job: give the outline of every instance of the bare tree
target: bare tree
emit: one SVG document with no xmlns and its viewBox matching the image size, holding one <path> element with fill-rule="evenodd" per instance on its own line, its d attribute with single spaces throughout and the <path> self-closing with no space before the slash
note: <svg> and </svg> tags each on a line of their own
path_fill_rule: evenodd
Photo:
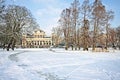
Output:
<svg viewBox="0 0 120 80">
<path fill-rule="evenodd" d="M 105 7 L 102 3 L 101 0 L 95 0 L 94 4 L 93 2 L 92 10 L 93 20 L 94 24 L 93 37 L 93 50 L 95 50 L 95 48 L 97 45 L 97 38 L 98 38 L 100 33 L 100 29 L 103 24 L 103 21 L 105 17 L 105 11 L 106 13 Z"/>
<path fill-rule="evenodd" d="M 71 26 L 70 23 L 71 25 L 70 20 L 71 20 L 70 17 L 70 13 L 71 13 L 70 9 L 67 9 L 66 7 L 66 9 L 62 11 L 60 20 L 59 21 L 60 25 L 62 28 L 64 36 L 65 44 L 66 48 L 64 49 L 68 50 L 69 45 L 70 31 Z"/>
<path fill-rule="evenodd" d="M 29 27 L 31 22 L 33 19 L 31 14 L 30 11 L 29 11 L 24 7 L 13 5 L 9 5 L 6 10 L 5 18 L 6 28 L 4 32 L 5 35 L 4 35 L 7 40 L 4 44 L 5 45 L 7 45 L 7 49 L 9 52 L 9 48 L 12 48 L 13 51 L 16 44 L 16 42 L 19 42 L 21 38 L 22 34 L 22 29 L 26 28 L 24 27 Z"/>
<path fill-rule="evenodd" d="M 117 37 L 117 45 L 120 51 L 120 27 L 119 25 L 116 29 Z"/>
<path fill-rule="evenodd" d="M 116 49 L 117 43 L 117 33 L 115 29 L 113 28 L 109 28 L 109 32 L 108 30 L 109 34 L 108 32 L 109 36 L 109 42 L 110 42 L 112 47 L 115 49 Z"/>
<path fill-rule="evenodd" d="M 81 43 L 83 43 L 82 38 L 83 38 L 81 32 L 82 34 L 82 30 L 84 29 L 80 28 L 78 29 L 77 30 L 77 46 L 80 51 L 80 47 L 81 48 L 83 44 Z"/>
<path fill-rule="evenodd" d="M 2 20 L 4 16 L 3 13 L 4 15 L 5 6 L 4 2 L 6 1 L 4 0 L 0 0 L 0 24 L 1 24 L 3 20 Z"/>
<path fill-rule="evenodd" d="M 106 29 L 105 27 L 106 31 L 106 46 L 105 44 L 106 49 L 107 49 L 109 42 L 109 33 L 108 35 L 109 32 L 110 20 L 112 20 L 114 16 L 114 12 L 110 10 L 111 11 L 106 11 L 105 19 L 104 23 L 105 22 Z"/>
<path fill-rule="evenodd" d="M 73 28 L 73 36 L 72 36 L 74 44 L 73 42 L 73 44 L 75 48 L 76 51 L 77 49 L 77 43 L 78 45 L 77 41 L 78 43 L 77 39 L 78 41 L 77 32 L 78 30 L 79 32 L 78 28 L 79 30 L 80 22 L 79 16 L 80 12 L 80 5 L 79 0 L 74 0 L 73 3 L 72 3 L 70 8 L 71 12 L 71 25 Z"/>
<path fill-rule="evenodd" d="M 3 32 L 5 28 L 4 18 L 5 8 L 5 2 L 4 4 L 5 0 L 0 0 L 0 47 L 2 47 L 4 39 L 3 40 L 3 35 L 4 33 Z"/>
<path fill-rule="evenodd" d="M 61 43 L 62 39 L 62 30 L 60 26 L 56 27 L 53 27 L 52 32 L 53 32 L 52 35 L 52 42 L 54 46 L 57 46 Z"/>
<path fill-rule="evenodd" d="M 89 42 L 89 29 L 90 25 L 89 22 L 89 18 L 91 10 L 89 2 L 89 0 L 84 0 L 84 1 L 81 7 L 81 12 L 83 15 L 83 17 L 82 21 L 83 19 L 82 30 L 82 38 L 83 46 L 83 50 L 88 50 Z"/>
</svg>

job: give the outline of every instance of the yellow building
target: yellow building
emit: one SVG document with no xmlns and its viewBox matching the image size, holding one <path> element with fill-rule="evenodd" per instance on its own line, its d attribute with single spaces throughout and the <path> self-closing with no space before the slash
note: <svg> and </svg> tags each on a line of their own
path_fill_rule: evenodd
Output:
<svg viewBox="0 0 120 80">
<path fill-rule="evenodd" d="M 47 37 L 44 31 L 39 29 L 37 29 L 32 33 L 34 34 L 29 34 L 23 35 L 22 40 L 22 47 L 25 48 L 46 48 L 51 46 L 52 44 L 52 38 L 51 37 Z"/>
</svg>

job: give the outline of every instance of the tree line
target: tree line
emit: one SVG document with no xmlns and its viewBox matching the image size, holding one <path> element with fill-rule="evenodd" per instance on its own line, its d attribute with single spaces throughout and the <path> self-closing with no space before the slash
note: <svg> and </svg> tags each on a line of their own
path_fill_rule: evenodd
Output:
<svg viewBox="0 0 120 80">
<path fill-rule="evenodd" d="M 89 0 L 84 0 L 82 4 L 80 4 L 79 0 L 74 0 L 69 7 L 65 9 L 61 12 L 60 19 L 58 21 L 58 26 L 53 28 L 53 30 L 52 30 L 54 34 L 53 39 L 54 37 L 53 42 L 55 46 L 56 46 L 62 43 L 61 42 L 65 44 L 65 48 L 67 51 L 69 47 L 76 50 L 81 48 L 82 46 L 83 48 L 83 50 L 88 50 L 89 47 L 92 47 L 92 50 L 95 50 L 96 47 L 104 47 L 106 50 L 109 47 L 114 47 L 114 48 L 118 46 L 120 50 L 120 26 L 119 26 L 116 28 L 111 27 L 111 22 L 114 18 L 114 12 L 111 10 L 107 10 L 105 6 L 102 2 L 101 0 L 94 0 L 94 2 L 90 3 Z"/>
<path fill-rule="evenodd" d="M 19 45 L 21 45 L 22 35 L 22 34 L 31 32 L 35 27 L 36 29 L 38 25 L 33 17 L 31 13 L 26 7 L 17 5 L 5 5 L 5 0 L 0 0 L 0 47 L 4 48 L 2 49 L 7 49 L 8 52 L 10 48 L 13 50 L 14 50 L 16 44 Z"/>
</svg>

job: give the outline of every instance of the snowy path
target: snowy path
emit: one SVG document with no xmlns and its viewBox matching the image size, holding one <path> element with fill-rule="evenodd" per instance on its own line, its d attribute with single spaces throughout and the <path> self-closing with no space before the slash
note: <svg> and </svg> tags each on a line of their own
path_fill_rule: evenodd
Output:
<svg viewBox="0 0 120 80">
<path fill-rule="evenodd" d="M 17 56 L 20 54 L 27 52 L 25 51 L 20 51 L 22 52 L 15 53 L 8 56 L 8 57 L 11 61 L 15 61 L 18 62 L 18 60 L 19 60 Z"/>
<path fill-rule="evenodd" d="M 65 51 L 61 49 L 53 49 L 55 50 L 54 52 L 50 51 L 47 49 L 16 49 L 18 50 L 8 52 L 6 51 L 0 50 L 0 80 L 119 80 L 120 78 L 120 51 L 105 53 L 95 53 L 83 51 Z"/>
</svg>

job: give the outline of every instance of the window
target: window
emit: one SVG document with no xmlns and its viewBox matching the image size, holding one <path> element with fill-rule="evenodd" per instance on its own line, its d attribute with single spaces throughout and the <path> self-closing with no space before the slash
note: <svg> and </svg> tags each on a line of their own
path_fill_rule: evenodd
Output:
<svg viewBox="0 0 120 80">
<path fill-rule="evenodd" d="M 37 41 L 37 45 L 39 45 L 39 41 Z"/>
<path fill-rule="evenodd" d="M 34 43 L 36 46 L 36 41 Z"/>
<path fill-rule="evenodd" d="M 42 41 L 40 41 L 40 45 L 42 45 Z"/>
</svg>

